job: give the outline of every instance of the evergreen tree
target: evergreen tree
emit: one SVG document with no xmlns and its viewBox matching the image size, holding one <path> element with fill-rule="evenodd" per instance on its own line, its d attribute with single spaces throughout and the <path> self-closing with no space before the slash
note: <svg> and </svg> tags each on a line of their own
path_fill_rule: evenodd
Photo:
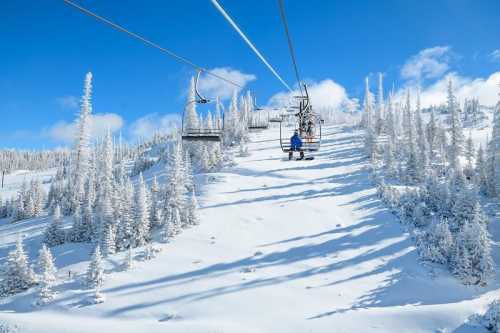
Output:
<svg viewBox="0 0 500 333">
<path fill-rule="evenodd" d="M 189 192 L 193 191 L 195 189 L 193 173 L 191 158 L 188 153 L 187 151 L 184 156 L 183 167 L 183 177 L 185 185 L 186 191 Z"/>
<path fill-rule="evenodd" d="M 133 236 L 134 224 L 133 219 L 135 215 L 134 190 L 133 186 L 129 179 L 127 179 L 124 185 L 124 189 L 122 192 L 122 198 L 121 196 L 123 211 L 122 209 L 120 222 L 117 227 L 117 245 L 118 249 L 126 249 L 135 244 L 132 241 Z"/>
<path fill-rule="evenodd" d="M 45 231 L 43 239 L 44 243 L 51 247 L 65 243 L 65 232 L 62 227 L 62 220 L 60 208 L 57 204 L 54 210 L 54 214 L 52 218 L 51 222 Z"/>
<path fill-rule="evenodd" d="M 157 180 L 156 175 L 153 179 L 150 190 L 151 194 L 150 203 L 151 201 L 150 212 L 150 224 L 152 228 L 156 228 L 156 227 L 160 226 L 161 222 L 160 207 L 160 189 Z"/>
<path fill-rule="evenodd" d="M 362 126 L 366 129 L 371 129 L 373 124 L 373 120 L 372 119 L 373 117 L 372 112 L 373 106 L 372 93 L 370 92 L 369 85 L 369 79 L 367 76 L 365 79 L 365 94 L 363 104 Z"/>
<path fill-rule="evenodd" d="M 408 183 L 412 184 L 421 179 L 421 171 L 418 165 L 417 153 L 416 148 L 415 137 L 415 133 L 413 123 L 413 118 L 410 101 L 410 95 L 408 90 L 406 98 L 406 103 L 404 111 L 404 117 L 405 139 L 405 143 L 408 148 L 407 154 L 406 171 L 406 179 Z"/>
<path fill-rule="evenodd" d="M 488 188 L 487 177 L 487 168 L 483 150 L 482 146 L 480 146 L 477 152 L 476 163 L 475 167 L 476 173 L 476 177 L 475 182 L 478 189 L 481 194 L 486 195 L 487 193 Z"/>
<path fill-rule="evenodd" d="M 415 112 L 416 134 L 417 138 L 418 156 L 418 167 L 421 171 L 420 173 L 426 169 L 428 162 L 427 151 L 427 147 L 424 126 L 421 114 L 420 95 L 420 90 L 418 90 L 417 95 L 417 103 Z"/>
<path fill-rule="evenodd" d="M 432 160 L 435 155 L 437 148 L 436 138 L 437 136 L 437 124 L 436 124 L 434 108 L 431 108 L 430 115 L 430 119 L 426 127 L 426 134 L 429 151 L 429 158 Z"/>
<path fill-rule="evenodd" d="M 383 77 L 382 73 L 379 73 L 378 79 L 378 92 L 377 109 L 375 117 L 375 134 L 380 135 L 383 130 L 383 126 L 384 106 L 383 85 Z"/>
<path fill-rule="evenodd" d="M 188 220 L 187 224 L 191 226 L 200 224 L 199 223 L 198 210 L 198 204 L 194 190 L 190 195 L 189 200 L 187 206 L 187 211 L 188 209 L 187 216 L 187 220 Z"/>
<path fill-rule="evenodd" d="M 125 270 L 129 270 L 133 268 L 133 256 L 132 249 L 133 248 L 129 247 L 126 254 L 124 261 L 123 266 Z"/>
<path fill-rule="evenodd" d="M 490 238 L 488 232 L 483 224 L 479 223 L 475 220 L 466 224 L 462 230 L 457 236 L 457 247 L 454 259 L 454 273 L 459 277 L 467 284 L 485 284 L 490 276 L 493 274 L 493 260 L 491 256 Z"/>
<path fill-rule="evenodd" d="M 195 84 L 195 80 L 192 76 L 188 93 L 187 103 L 186 101 L 185 111 L 184 126 L 183 130 L 196 130 L 200 128 L 200 122 L 198 114 L 196 110 L 196 99 Z"/>
<path fill-rule="evenodd" d="M 39 298 L 37 302 L 39 304 L 45 304 L 49 302 L 53 299 L 54 295 L 52 288 L 56 280 L 56 269 L 52 255 L 49 249 L 43 244 L 40 250 L 37 264 L 39 276 L 39 280 L 40 288 L 38 294 Z"/>
<path fill-rule="evenodd" d="M 135 197 L 134 204 L 134 215 L 135 219 L 133 227 L 133 242 L 135 246 L 139 246 L 143 245 L 150 240 L 150 219 L 149 212 L 150 212 L 148 196 L 146 186 L 141 172 L 139 176 L 139 181 L 136 187 Z"/>
<path fill-rule="evenodd" d="M 497 194 L 497 187 L 496 168 L 496 164 L 499 163 L 495 151 L 495 144 L 493 139 L 488 142 L 487 150 L 486 169 L 487 191 L 487 195 L 490 197 L 495 197 Z M 495 133 L 495 125 L 493 130 Z M 500 133 L 500 127 L 499 130 Z"/>
<path fill-rule="evenodd" d="M 450 130 L 450 149 L 449 153 L 450 157 L 450 166 L 454 168 L 458 167 L 459 160 L 458 160 L 463 150 L 464 140 L 463 130 L 460 116 L 459 111 L 456 104 L 456 99 L 453 93 L 452 82 L 453 81 L 449 80 L 448 87 L 447 107 L 450 117 L 450 123 L 451 121 L 449 132 Z"/>
<path fill-rule="evenodd" d="M 110 254 L 114 254 L 116 251 L 116 233 L 114 225 L 110 224 L 107 224 L 106 229 L 105 228 L 103 238 L 102 236 L 101 246 L 103 250 L 102 253 L 104 257 L 108 257 Z"/>
<path fill-rule="evenodd" d="M 98 288 L 102 286 L 104 281 L 104 269 L 102 261 L 101 253 L 99 245 L 95 249 L 88 267 L 86 277 L 86 286 L 90 288 Z"/>
<path fill-rule="evenodd" d="M 28 289 L 36 284 L 36 280 L 35 275 L 30 266 L 22 244 L 21 236 L 19 236 L 16 243 L 15 249 L 8 253 L 3 273 L 1 293 L 3 295 L 11 295 Z"/>
<path fill-rule="evenodd" d="M 500 193 L 500 103 L 497 103 L 494 112 L 493 126 L 492 137 L 490 144 L 490 149 L 488 158 L 491 159 L 492 166 L 491 175 L 491 186 L 493 187 L 491 193 L 493 195 Z"/>
<path fill-rule="evenodd" d="M 92 90 L 92 72 L 87 72 L 84 83 L 84 91 L 81 102 L 81 109 L 78 121 L 78 136 L 75 144 L 73 177 L 74 183 L 74 188 L 79 189 L 80 187 L 80 183 L 84 183 L 89 171 L 90 147 L 90 132 L 92 108 L 91 98 Z M 79 191 L 72 191 L 71 194 L 72 199 L 70 200 L 71 205 L 69 209 L 71 213 L 76 209 L 76 205 L 83 200 Z"/>
<path fill-rule="evenodd" d="M 432 262 L 443 264 L 447 264 L 453 247 L 453 239 L 446 218 L 439 221 L 434 221 L 418 240 L 417 243 L 421 257 Z"/>
</svg>

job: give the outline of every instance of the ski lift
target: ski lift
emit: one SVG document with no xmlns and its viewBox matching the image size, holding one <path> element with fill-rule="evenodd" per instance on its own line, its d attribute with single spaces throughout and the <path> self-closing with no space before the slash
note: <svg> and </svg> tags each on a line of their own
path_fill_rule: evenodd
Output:
<svg viewBox="0 0 500 333">
<path fill-rule="evenodd" d="M 282 115 L 280 122 L 280 144 L 282 151 L 288 153 L 291 149 L 290 138 L 296 130 L 302 140 L 302 146 L 300 151 L 305 152 L 312 152 L 319 151 L 321 145 L 322 135 L 322 126 L 324 122 L 319 115 L 315 114 L 312 108 L 306 85 L 304 85 L 305 95 L 295 97 L 300 100 L 298 106 L 293 106 L 286 110 L 294 114 L 295 118 L 293 122 L 290 123 L 288 115 Z"/>
<path fill-rule="evenodd" d="M 259 130 L 268 129 L 269 127 L 269 111 L 265 108 L 261 108 L 256 106 L 256 101 L 255 99 L 254 104 L 253 112 L 250 112 L 248 122 L 247 128 L 251 131 L 254 130 Z"/>
<path fill-rule="evenodd" d="M 182 116 L 182 135 L 181 137 L 183 141 L 195 141 L 216 142 L 220 142 L 222 139 L 223 128 L 224 124 L 224 120 L 222 118 L 222 124 L 213 124 L 218 127 L 210 129 L 204 127 L 200 124 L 198 128 L 191 128 L 193 127 L 185 128 L 184 123 L 185 114 L 187 106 L 191 103 L 201 104 L 205 104 L 212 103 L 213 100 L 208 99 L 201 95 L 198 89 L 198 83 L 201 72 L 201 70 L 199 70 L 195 79 L 194 87 L 195 89 L 195 99 L 187 103 L 184 108 Z"/>
</svg>

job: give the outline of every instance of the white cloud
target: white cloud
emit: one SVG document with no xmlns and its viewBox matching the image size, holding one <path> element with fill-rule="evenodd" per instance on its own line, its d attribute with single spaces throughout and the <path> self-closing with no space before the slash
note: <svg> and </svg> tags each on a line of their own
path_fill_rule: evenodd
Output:
<svg viewBox="0 0 500 333">
<path fill-rule="evenodd" d="M 66 109 L 77 109 L 79 104 L 78 103 L 78 98 L 74 96 L 70 95 L 66 96 L 64 96 L 56 98 L 56 102 L 61 108 Z"/>
<path fill-rule="evenodd" d="M 155 134 L 159 132 L 166 132 L 180 126 L 181 117 L 177 114 L 169 114 L 161 116 L 155 113 L 156 114 L 149 114 L 136 120 L 129 126 L 128 133 L 129 138 L 134 141 L 151 138 Z"/>
<path fill-rule="evenodd" d="M 431 48 L 423 49 L 417 54 L 408 59 L 401 69 L 401 75 L 403 79 L 416 81 L 418 82 L 422 80 L 438 78 L 445 74 L 449 70 L 450 52 L 450 48 L 447 46 L 439 46 Z"/>
<path fill-rule="evenodd" d="M 310 97 L 312 106 L 317 109 L 330 108 L 337 109 L 345 102 L 348 100 L 348 96 L 344 87 L 330 79 L 326 79 L 316 83 L 308 84 L 308 90 Z M 297 89 L 293 92 L 281 92 L 274 95 L 269 99 L 268 105 L 272 107 L 277 107 L 288 106 L 292 101 L 294 96 L 300 95 Z"/>
<path fill-rule="evenodd" d="M 495 49 L 497 50 L 492 51 L 489 55 L 491 61 L 496 62 L 500 62 L 500 49 Z"/>
<path fill-rule="evenodd" d="M 123 127 L 124 122 L 121 116 L 113 113 L 107 113 L 103 114 L 95 114 L 91 116 L 91 136 L 95 138 L 104 136 L 109 129 L 111 132 L 115 132 L 119 130 Z M 61 120 L 49 128 L 44 130 L 43 134 L 58 142 L 71 143 L 74 141 L 77 133 L 77 125 L 75 122 L 69 123 Z"/>
<path fill-rule="evenodd" d="M 239 88 L 222 80 L 207 74 L 201 74 L 198 83 L 198 88 L 201 94 L 203 94 L 207 99 L 219 97 L 221 99 L 227 99 L 231 97 L 235 89 L 239 92 L 243 88 L 245 87 L 247 83 L 256 80 L 256 76 L 252 74 L 246 74 L 229 67 L 213 68 L 209 71 L 227 79 L 243 87 Z"/>
<path fill-rule="evenodd" d="M 463 102 L 465 98 L 478 98 L 481 104 L 486 105 L 494 105 L 498 102 L 499 96 L 498 98 L 500 79 L 500 71 L 498 71 L 485 78 L 475 78 L 463 77 L 456 73 L 451 73 L 440 79 L 434 83 L 422 89 L 421 94 L 421 102 L 423 107 L 427 107 L 433 105 L 438 105 L 446 103 L 447 87 L 449 79 L 452 80 L 454 92 L 460 102 Z M 407 89 L 413 90 L 413 96 L 416 90 L 416 85 L 411 85 L 400 90 L 397 95 L 398 95 L 399 99 L 402 99 Z"/>
</svg>

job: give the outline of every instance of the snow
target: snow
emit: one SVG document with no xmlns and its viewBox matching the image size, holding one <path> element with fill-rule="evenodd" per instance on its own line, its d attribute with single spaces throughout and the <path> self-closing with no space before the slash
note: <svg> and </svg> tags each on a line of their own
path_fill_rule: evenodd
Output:
<svg viewBox="0 0 500 333">
<path fill-rule="evenodd" d="M 57 170 L 54 168 L 49 170 L 39 171 L 17 170 L 5 175 L 4 180 L 4 187 L 0 189 L 0 195 L 4 201 L 5 200 L 16 196 L 19 189 L 25 180 L 28 184 L 32 180 L 41 180 L 43 187 L 47 192 L 50 186 L 50 182 L 53 175 L 54 176 Z"/>
<path fill-rule="evenodd" d="M 112 255 L 105 260 L 106 276 L 101 292 L 106 300 L 100 304 L 89 304 L 88 299 L 95 293 L 82 285 L 92 248 L 92 244 L 66 244 L 52 248 L 59 277 L 55 299 L 50 305 L 35 308 L 31 305 L 36 294 L 34 289 L 21 294 L 0 300 L 0 322 L 19 326 L 23 332 L 208 332 L 484 332 L 484 329 L 466 324 L 468 317 L 487 308 L 487 304 L 500 295 L 498 277 L 487 287 L 466 287 L 438 266 L 423 266 L 418 260 L 418 256 L 409 235 L 378 198 L 366 167 L 368 162 L 362 152 L 362 134 L 355 129 L 343 126 L 329 126 L 324 129 L 323 145 L 313 161 L 288 161 L 279 148 L 279 134 L 276 128 L 251 134 L 252 142 L 248 144 L 249 156 L 236 158 L 236 166 L 197 179 L 205 181 L 199 199 L 201 225 L 187 230 L 167 244 L 156 245 L 162 249 L 152 260 L 142 261 L 142 250 L 134 250 L 135 266 L 127 272 L 122 268 L 127 252 Z M 0 261 L 12 248 L 18 233 L 26 234 L 25 247 L 32 261 L 36 256 L 48 217 L 14 223 L 0 222 Z M 492 230 L 495 262 L 500 263 L 499 230 Z M 11 185 L 0 193 L 13 193 L 20 177 L 12 175 Z M 148 170 L 146 179 L 151 179 L 154 173 Z"/>
</svg>

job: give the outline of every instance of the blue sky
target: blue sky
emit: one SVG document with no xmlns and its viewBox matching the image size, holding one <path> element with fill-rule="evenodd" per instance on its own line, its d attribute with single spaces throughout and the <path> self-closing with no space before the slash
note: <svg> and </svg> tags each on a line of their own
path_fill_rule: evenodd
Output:
<svg viewBox="0 0 500 333">
<path fill-rule="evenodd" d="M 182 110 L 188 81 L 193 72 L 190 68 L 69 7 L 62 1 L 21 1 L 7 0 L 0 3 L 0 28 L 2 39 L 0 47 L 0 147 L 44 148 L 67 143 L 67 130 L 77 111 L 85 73 L 91 70 L 94 76 L 94 113 L 105 114 L 100 120 L 132 139 Z M 404 87 L 419 82 L 434 99 L 444 77 L 452 75 L 464 92 L 472 90 L 489 103 L 492 98 L 492 84 L 500 68 L 500 34 L 500 2 L 496 0 L 467 1 L 457 0 L 311 1 L 286 0 L 288 18 L 302 76 L 323 90 L 327 100 L 330 93 L 362 98 L 363 78 L 371 73 L 384 72 L 386 86 Z M 80 4 L 188 58 L 206 68 L 231 68 L 231 78 L 251 78 L 246 87 L 254 93 L 259 103 L 264 104 L 284 89 L 259 61 L 215 9 L 209 0 L 135 1 L 126 0 L 74 0 Z M 276 1 L 220 0 L 222 4 L 286 81 L 293 85 L 294 78 Z M 209 92 L 222 90 L 207 83 Z"/>
</svg>

